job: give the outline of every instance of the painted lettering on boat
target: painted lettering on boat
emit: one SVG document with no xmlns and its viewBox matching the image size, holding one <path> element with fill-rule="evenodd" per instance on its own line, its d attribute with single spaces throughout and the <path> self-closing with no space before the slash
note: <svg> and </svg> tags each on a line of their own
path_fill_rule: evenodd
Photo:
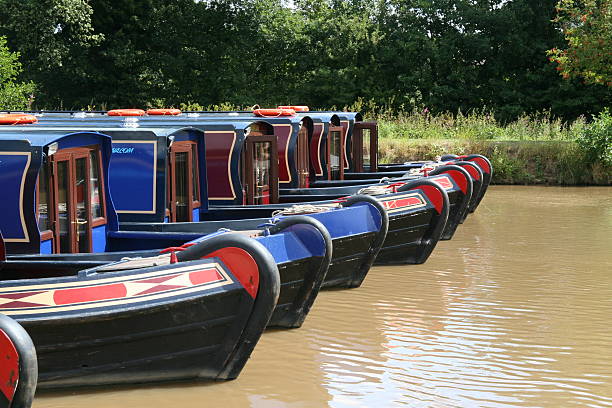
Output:
<svg viewBox="0 0 612 408">
<path fill-rule="evenodd" d="M 115 154 L 133 154 L 135 149 L 132 147 L 113 147 L 112 149 L 112 153 Z"/>
</svg>

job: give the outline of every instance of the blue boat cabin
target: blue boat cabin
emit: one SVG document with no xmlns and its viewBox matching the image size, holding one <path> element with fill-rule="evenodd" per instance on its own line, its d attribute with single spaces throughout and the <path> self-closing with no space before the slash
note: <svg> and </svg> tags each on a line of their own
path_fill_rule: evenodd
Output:
<svg viewBox="0 0 612 408">
<path fill-rule="evenodd" d="M 6 131 L 2 129 L 0 133 L 0 188 L 4 194 L 0 204 L 0 229 L 4 237 L 8 253 L 46 253 L 104 252 L 106 245 L 106 229 L 117 229 L 117 215 L 113 206 L 107 182 L 111 145 L 109 136 L 94 132 L 21 132 L 17 130 Z"/>
</svg>

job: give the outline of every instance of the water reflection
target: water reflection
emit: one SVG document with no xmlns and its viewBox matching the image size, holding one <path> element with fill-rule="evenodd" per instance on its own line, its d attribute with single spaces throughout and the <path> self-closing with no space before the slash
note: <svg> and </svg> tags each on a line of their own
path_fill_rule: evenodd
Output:
<svg viewBox="0 0 612 408">
<path fill-rule="evenodd" d="M 197 384 L 102 391 L 74 394 L 46 394 L 37 399 L 35 407 L 179 406 L 268 407 L 521 407 L 612 406 L 612 188 L 566 188 L 492 187 L 476 213 L 458 230 L 452 241 L 441 242 L 426 265 L 374 268 L 359 290 L 322 292 L 302 330 L 266 332 L 241 377 L 233 382 L 207 385 Z"/>
</svg>

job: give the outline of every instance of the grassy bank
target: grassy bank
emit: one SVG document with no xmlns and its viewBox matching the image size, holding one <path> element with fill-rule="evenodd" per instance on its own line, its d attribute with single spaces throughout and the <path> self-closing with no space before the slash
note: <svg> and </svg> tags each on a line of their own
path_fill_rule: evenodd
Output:
<svg viewBox="0 0 612 408">
<path fill-rule="evenodd" d="M 539 184 L 562 185 L 612 185 L 612 169 L 599 163 L 590 163 L 581 148 L 575 142 L 555 141 L 485 141 L 449 140 L 398 139 L 385 138 L 380 140 L 379 149 L 381 163 L 390 163 L 414 160 L 433 160 L 436 156 L 446 153 L 456 154 L 477 153 L 487 156 L 492 162 L 494 169 L 493 184 Z"/>
<path fill-rule="evenodd" d="M 588 124 L 583 117 L 572 123 L 564 123 L 547 115 L 525 116 L 507 124 L 499 124 L 492 115 L 485 113 L 474 113 L 467 115 L 457 115 L 443 114 L 434 116 L 425 111 L 391 115 L 379 112 L 370 115 L 379 121 L 379 151 L 381 163 L 387 163 L 433 159 L 437 156 L 446 153 L 460 154 L 479 153 L 491 158 L 495 171 L 493 182 L 501 184 L 608 185 L 612 185 L 612 120 L 609 114 L 604 112 Z"/>
</svg>

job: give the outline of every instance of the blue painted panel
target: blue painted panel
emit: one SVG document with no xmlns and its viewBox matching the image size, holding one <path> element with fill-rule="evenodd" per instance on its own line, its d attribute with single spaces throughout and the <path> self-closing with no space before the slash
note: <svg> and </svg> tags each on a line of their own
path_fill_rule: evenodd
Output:
<svg viewBox="0 0 612 408">
<path fill-rule="evenodd" d="M 51 239 L 44 241 L 41 242 L 40 249 L 40 253 L 43 254 L 52 254 L 53 250 L 52 249 L 52 244 L 53 240 Z"/>
<path fill-rule="evenodd" d="M 92 229 L 92 252 L 106 252 L 106 225 L 101 225 Z"/>
<path fill-rule="evenodd" d="M 200 211 L 199 208 L 195 208 L 197 209 L 193 209 L 192 212 L 193 222 L 199 222 L 200 219 L 199 218 Z"/>
<path fill-rule="evenodd" d="M 380 215 L 374 206 L 364 203 L 364 205 L 358 204 L 349 207 L 323 213 L 309 214 L 309 216 L 318 220 L 327 228 L 332 238 L 337 238 L 380 230 L 381 220 Z"/>
<path fill-rule="evenodd" d="M 26 236 L 23 225 L 20 211 L 22 203 L 20 197 L 21 184 L 29 157 L 28 155 L 11 155 L 4 153 L 0 153 L 0 191 L 2 191 L 2 199 L 0 199 L 0 229 L 5 239 L 24 239 Z"/>
<path fill-rule="evenodd" d="M 313 256 L 313 255 L 302 243 L 297 237 L 296 235 L 290 232 L 282 231 L 284 232 L 275 235 L 258 237 L 256 238 L 272 255 L 277 263 L 285 262 L 307 258 Z"/>
<path fill-rule="evenodd" d="M 155 165 L 157 158 L 155 154 L 155 143 L 141 143 L 125 142 L 117 143 L 113 142 L 112 153 L 110 164 L 110 186 L 113 199 L 117 211 L 129 211 L 150 212 L 154 210 L 154 195 L 153 188 L 155 177 Z"/>
</svg>

